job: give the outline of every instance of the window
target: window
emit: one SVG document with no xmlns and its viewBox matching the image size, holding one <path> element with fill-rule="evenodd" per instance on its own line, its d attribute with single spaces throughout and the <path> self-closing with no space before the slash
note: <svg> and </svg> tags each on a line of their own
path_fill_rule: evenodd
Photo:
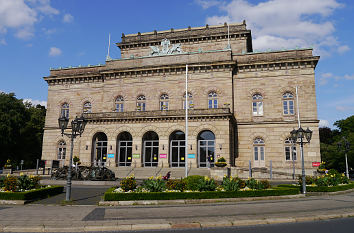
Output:
<svg viewBox="0 0 354 233">
<path fill-rule="evenodd" d="M 188 107 L 189 109 L 193 109 L 194 107 L 193 101 L 193 97 L 191 93 L 189 91 L 188 94 L 188 103 L 189 103 Z M 183 100 L 183 109 L 186 109 L 186 96 L 184 93 Z"/>
<path fill-rule="evenodd" d="M 264 140 L 261 138 L 257 138 L 253 141 L 254 155 L 254 166 L 257 167 L 264 167 L 265 165 L 265 151 Z"/>
<path fill-rule="evenodd" d="M 209 109 L 214 108 L 218 108 L 218 106 L 217 93 L 214 91 L 213 91 L 209 93 L 208 96 L 208 107 Z"/>
<path fill-rule="evenodd" d="M 58 144 L 57 159 L 60 160 L 64 160 L 66 155 L 66 145 L 65 141 L 60 141 Z"/>
<path fill-rule="evenodd" d="M 283 114 L 286 115 L 293 115 L 295 113 L 294 110 L 294 97 L 292 93 L 291 93 L 288 92 L 283 94 Z"/>
<path fill-rule="evenodd" d="M 145 100 L 146 102 L 146 99 L 144 95 L 141 95 L 137 97 L 137 106 L 136 104 L 137 108 L 137 111 L 145 111 L 146 105 Z"/>
<path fill-rule="evenodd" d="M 115 101 L 115 111 L 118 112 L 123 112 L 124 110 L 124 100 L 123 96 L 118 96 Z"/>
<path fill-rule="evenodd" d="M 61 111 L 60 116 L 63 117 L 69 118 L 69 104 L 67 103 L 63 103 L 61 107 Z"/>
<path fill-rule="evenodd" d="M 254 94 L 252 98 L 252 108 L 253 116 L 262 116 L 263 114 L 263 99 L 262 95 L 258 94 Z"/>
<path fill-rule="evenodd" d="M 284 143 L 285 147 L 284 145 L 285 151 L 285 157 L 286 161 L 298 160 L 297 159 L 297 154 L 296 147 L 293 143 L 292 139 L 290 138 L 286 138 Z"/>
<path fill-rule="evenodd" d="M 83 106 L 83 113 L 91 113 L 92 111 L 92 106 L 90 102 L 85 102 Z"/>
<path fill-rule="evenodd" d="M 162 94 L 160 97 L 160 110 L 168 110 L 169 98 L 168 94 Z"/>
</svg>

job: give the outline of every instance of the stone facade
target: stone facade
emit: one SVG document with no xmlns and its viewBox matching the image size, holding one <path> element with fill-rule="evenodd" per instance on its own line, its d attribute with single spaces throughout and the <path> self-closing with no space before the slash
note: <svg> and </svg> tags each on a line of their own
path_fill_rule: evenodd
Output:
<svg viewBox="0 0 354 233">
<path fill-rule="evenodd" d="M 320 161 L 318 126 L 314 71 L 320 57 L 312 56 L 312 49 L 306 49 L 258 53 L 252 53 L 251 31 L 243 24 L 233 24 L 221 26 L 212 26 L 127 35 L 122 34 L 122 42 L 116 44 L 121 50 L 121 59 L 114 60 L 108 59 L 104 65 L 52 69 L 49 76 L 44 78 L 48 85 L 48 106 L 44 135 L 42 159 L 50 161 L 61 159 L 63 165 L 68 163 L 70 140 L 61 136 L 58 126 L 58 118 L 63 112 L 64 104 L 68 105 L 69 118 L 73 119 L 83 113 L 85 103 L 90 109 L 83 115 L 89 120 L 83 135 L 75 140 L 74 156 L 78 156 L 83 164 L 90 165 L 101 159 L 110 167 L 121 166 L 120 157 L 123 152 L 129 161 L 125 166 L 150 166 L 167 167 L 172 165 L 177 153 L 172 144 L 182 139 L 174 139 L 171 135 L 178 131 L 185 132 L 185 114 L 184 105 L 186 65 L 188 63 L 188 89 L 193 103 L 189 111 L 188 162 L 191 167 L 204 167 L 209 165 L 205 159 L 210 155 L 212 165 L 218 157 L 224 157 L 230 167 L 248 168 L 250 160 L 253 167 L 269 168 L 271 162 L 273 170 L 288 171 L 293 166 L 293 162 L 285 157 L 285 141 L 292 129 L 298 127 L 295 89 L 298 85 L 298 93 L 300 117 L 303 128 L 308 127 L 314 132 L 311 143 L 304 146 L 304 155 L 307 172 L 313 173 L 312 162 Z M 156 132 L 158 139 L 152 157 L 147 156 L 150 152 L 144 141 L 151 141 L 146 132 Z M 182 166 L 186 156 L 181 152 L 177 166 Z M 296 169 L 300 168 L 300 153 L 297 147 Z M 132 138 L 123 140 L 121 134 L 128 131 Z M 263 158 L 255 161 L 255 152 L 258 148 L 263 151 L 257 154 Z M 104 141 L 103 150 L 98 150 L 97 140 Z M 254 102 L 263 102 L 257 107 L 259 112 L 254 113 Z M 161 54 L 164 39 L 167 44 L 165 54 Z M 205 154 L 202 148 L 205 143 L 209 145 Z M 123 151 L 125 141 L 132 141 Z M 161 103 L 163 95 L 168 95 L 168 99 Z M 203 136 L 202 132 L 213 132 L 208 136 Z M 123 111 L 119 108 L 116 103 L 123 104 Z M 262 144 L 254 144 L 256 139 L 260 139 Z M 261 96 L 262 100 L 255 100 L 255 95 Z M 152 49 L 157 49 L 157 53 L 153 54 Z M 144 95 L 144 100 L 137 99 Z M 284 99 L 286 93 L 291 95 Z M 141 102 L 146 103 L 143 108 Z M 60 157 L 66 154 L 65 159 Z"/>
</svg>

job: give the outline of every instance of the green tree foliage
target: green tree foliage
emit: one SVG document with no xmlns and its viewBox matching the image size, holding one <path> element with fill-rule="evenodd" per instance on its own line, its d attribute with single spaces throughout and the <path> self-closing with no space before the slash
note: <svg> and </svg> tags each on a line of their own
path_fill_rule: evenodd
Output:
<svg viewBox="0 0 354 233">
<path fill-rule="evenodd" d="M 341 172 L 345 172 L 345 158 L 343 144 L 343 136 L 350 144 L 350 148 L 347 154 L 348 158 L 348 164 L 349 170 L 354 169 L 354 115 L 342 120 L 337 121 L 333 124 L 338 128 L 333 130 L 329 128 L 325 127 L 319 129 L 321 146 L 320 145 L 321 151 L 321 155 L 322 159 L 326 164 L 326 169 L 335 169 Z M 343 147 L 338 148 L 338 143 L 341 142 Z"/>
<path fill-rule="evenodd" d="M 40 105 L 34 106 L 30 103 L 23 103 L 22 99 L 17 99 L 14 93 L 0 93 L 0 168 L 4 165 L 7 159 L 11 160 L 14 168 L 15 167 L 20 164 L 20 159 L 25 161 L 24 167 L 28 168 L 30 167 L 34 167 L 36 163 L 36 159 L 41 157 L 43 132 L 46 111 L 45 107 Z"/>
</svg>

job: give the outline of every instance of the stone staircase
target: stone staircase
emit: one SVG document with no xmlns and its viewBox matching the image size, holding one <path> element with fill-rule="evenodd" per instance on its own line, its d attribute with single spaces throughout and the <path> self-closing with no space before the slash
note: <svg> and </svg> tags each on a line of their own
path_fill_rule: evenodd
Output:
<svg viewBox="0 0 354 233">
<path fill-rule="evenodd" d="M 165 176 L 170 170 L 171 172 L 171 178 L 173 179 L 177 179 L 185 177 L 185 168 L 175 168 L 163 167 L 165 168 L 159 167 L 109 167 L 109 169 L 116 173 L 115 174 L 116 178 L 124 178 L 128 176 L 134 175 L 135 178 L 140 179 L 144 179 L 148 178 L 152 176 L 156 177 L 157 176 Z M 210 170 L 207 168 L 190 168 L 188 172 L 188 175 L 194 175 L 209 176 L 210 178 Z"/>
</svg>

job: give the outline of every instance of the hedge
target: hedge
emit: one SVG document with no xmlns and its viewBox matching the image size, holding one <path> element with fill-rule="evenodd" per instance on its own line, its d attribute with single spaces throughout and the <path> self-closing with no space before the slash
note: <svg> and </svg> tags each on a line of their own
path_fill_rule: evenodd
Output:
<svg viewBox="0 0 354 233">
<path fill-rule="evenodd" d="M 0 192 L 0 200 L 32 200 L 41 199 L 56 195 L 62 193 L 64 188 L 63 186 L 50 186 L 52 187 L 47 187 L 39 189 L 27 191 L 25 192 Z"/>
<path fill-rule="evenodd" d="M 354 189 L 354 181 L 353 183 L 341 185 L 335 186 L 330 186 L 328 187 L 324 186 L 318 187 L 320 186 L 306 186 L 307 193 L 308 192 L 333 192 L 342 191 L 350 189 Z M 281 184 L 276 187 L 286 188 L 290 188 L 297 189 L 299 190 L 303 188 L 298 185 L 284 184 Z"/>
<path fill-rule="evenodd" d="M 144 200 L 166 200 L 189 199 L 206 199 L 229 198 L 254 197 L 273 196 L 290 195 L 294 195 L 299 194 L 299 190 L 297 189 L 276 188 L 272 189 L 260 190 L 253 190 L 230 192 L 215 191 L 197 192 L 161 192 L 133 193 L 135 192 L 127 193 L 119 193 L 113 192 L 114 188 L 110 188 L 104 195 L 104 201 L 121 201 Z"/>
</svg>

